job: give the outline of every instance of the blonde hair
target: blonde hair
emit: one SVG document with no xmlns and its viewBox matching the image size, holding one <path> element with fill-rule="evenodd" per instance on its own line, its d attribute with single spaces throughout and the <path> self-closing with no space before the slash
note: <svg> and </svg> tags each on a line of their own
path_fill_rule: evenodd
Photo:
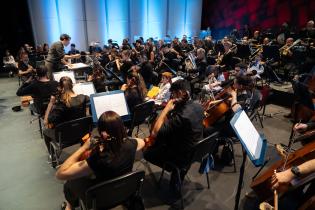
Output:
<svg viewBox="0 0 315 210">
<path fill-rule="evenodd" d="M 61 93 L 60 96 L 61 94 L 60 100 L 68 107 L 70 107 L 71 95 L 74 94 L 73 88 L 73 84 L 71 78 L 66 76 L 62 77 L 60 79 L 59 85 Z"/>
</svg>

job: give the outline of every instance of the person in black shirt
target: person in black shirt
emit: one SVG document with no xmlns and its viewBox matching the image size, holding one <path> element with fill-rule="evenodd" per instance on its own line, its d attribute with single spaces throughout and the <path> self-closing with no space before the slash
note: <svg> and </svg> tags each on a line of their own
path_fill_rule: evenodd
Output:
<svg viewBox="0 0 315 210">
<path fill-rule="evenodd" d="M 73 43 L 71 43 L 70 47 L 72 48 L 68 51 L 68 55 L 76 55 L 80 54 L 80 51 L 75 48 L 77 46 Z M 79 59 L 71 59 L 71 63 L 75 63 L 79 62 Z"/>
<path fill-rule="evenodd" d="M 48 71 L 48 77 L 53 80 L 53 76 L 52 73 L 58 71 L 62 70 L 64 67 L 64 65 L 69 65 L 69 64 L 66 60 L 68 59 L 79 58 L 81 54 L 70 55 L 66 55 L 64 50 L 64 46 L 68 46 L 70 42 L 71 38 L 70 36 L 66 34 L 62 34 L 60 37 L 60 41 L 56 42 L 52 44 L 49 50 L 48 55 L 45 61 L 45 66 L 47 67 Z"/>
<path fill-rule="evenodd" d="M 79 94 L 80 95 L 75 94 L 73 90 L 73 86 L 72 82 L 70 78 L 65 76 L 60 79 L 59 86 L 59 94 L 56 96 L 51 96 L 51 98 L 46 111 L 44 119 L 44 124 L 46 128 L 43 132 L 46 145 L 49 152 L 49 147 L 50 141 L 55 139 L 54 133 L 55 134 L 53 127 L 61 123 L 72 120 L 84 117 L 89 114 L 89 110 L 87 106 L 89 102 L 89 97 L 85 95 Z"/>
<path fill-rule="evenodd" d="M 160 167 L 167 161 L 170 161 L 180 168 L 182 180 L 190 167 L 190 158 L 192 154 L 193 145 L 203 137 L 203 127 L 202 123 L 204 115 L 202 106 L 192 101 L 189 95 L 189 85 L 183 80 L 178 80 L 172 84 L 170 90 L 171 94 L 171 98 L 159 116 L 153 127 L 151 134 L 151 137 L 156 138 L 155 143 L 144 152 L 144 158 L 149 162 Z M 175 177 L 172 172 L 171 183 L 171 187 L 175 187 L 172 184 Z"/>
<path fill-rule="evenodd" d="M 32 67 L 29 63 L 29 58 L 27 53 L 23 53 L 21 56 L 21 58 L 18 63 L 18 73 L 21 78 L 22 82 L 22 83 L 26 82 L 29 78 L 33 76 L 34 70 L 33 65 Z"/>
<path fill-rule="evenodd" d="M 118 71 L 120 71 L 122 77 L 125 82 L 126 82 L 126 78 L 129 70 L 130 70 L 133 65 L 133 63 L 131 59 L 130 58 L 130 51 L 128 50 L 123 50 L 121 54 L 122 58 L 120 63 L 119 59 L 116 59 L 116 63 Z"/>
<path fill-rule="evenodd" d="M 112 111 L 107 111 L 101 115 L 98 121 L 98 132 L 100 137 L 94 137 L 96 143 L 93 144 L 91 140 L 89 139 L 73 154 L 63 163 L 56 173 L 56 177 L 61 180 L 68 180 L 64 185 L 64 192 L 66 200 L 64 205 L 64 209 L 74 209 L 78 204 L 79 197 L 80 198 L 85 201 L 85 191 L 90 187 L 102 181 L 108 180 L 125 174 L 131 171 L 134 163 L 136 151 L 140 150 L 144 147 L 144 143 L 142 139 L 129 139 L 120 116 L 116 113 Z M 80 160 L 82 155 L 88 150 L 92 151 L 86 160 Z M 95 179 L 90 179 L 91 175 L 95 175 Z"/>
<path fill-rule="evenodd" d="M 93 82 L 95 89 L 97 93 L 104 92 L 106 91 L 105 84 L 104 85 L 105 79 L 105 75 L 102 70 L 99 66 L 95 65 L 93 68 L 93 71 L 91 75 L 89 75 L 87 81 L 92 82 Z"/>
<path fill-rule="evenodd" d="M 122 85 L 121 90 L 124 91 L 126 99 L 127 104 L 131 114 L 133 113 L 134 109 L 135 106 L 144 102 L 144 100 L 147 91 L 144 84 L 140 81 L 140 75 L 136 72 L 129 72 L 127 78 L 127 84 Z"/>
<path fill-rule="evenodd" d="M 40 66 L 37 70 L 36 68 L 37 79 L 31 81 L 30 79 L 25 82 L 17 91 L 16 94 L 18 96 L 30 95 L 32 96 L 34 100 L 35 112 L 41 114 L 39 115 L 44 115 L 46 109 L 51 95 L 55 95 L 57 92 L 58 82 L 53 80 L 49 80 L 47 76 L 47 68 L 44 66 Z"/>
</svg>

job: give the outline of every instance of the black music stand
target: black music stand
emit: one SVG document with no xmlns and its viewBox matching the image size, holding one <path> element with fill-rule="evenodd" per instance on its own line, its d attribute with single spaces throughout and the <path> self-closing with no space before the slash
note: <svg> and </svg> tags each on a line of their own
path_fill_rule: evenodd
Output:
<svg viewBox="0 0 315 210">
<path fill-rule="evenodd" d="M 239 202 L 243 183 L 243 179 L 245 170 L 245 165 L 247 157 L 248 156 L 253 164 L 257 167 L 264 165 L 265 161 L 264 159 L 267 145 L 267 142 L 263 135 L 259 134 L 248 117 L 244 110 L 239 109 L 234 115 L 230 122 L 232 127 L 239 139 L 242 146 L 243 156 L 242 164 L 240 170 L 239 182 L 238 184 L 237 193 L 235 197 L 235 203 L 234 210 L 238 210 L 239 206 Z"/>
<path fill-rule="evenodd" d="M 263 52 L 262 54 L 265 60 L 269 60 L 273 59 L 273 61 L 279 61 L 280 59 L 279 47 L 275 45 L 271 45 L 271 46 L 264 45 L 263 48 Z"/>
<path fill-rule="evenodd" d="M 238 57 L 242 59 L 248 59 L 251 54 L 251 51 L 249 45 L 237 44 L 237 50 L 236 57 Z"/>
</svg>

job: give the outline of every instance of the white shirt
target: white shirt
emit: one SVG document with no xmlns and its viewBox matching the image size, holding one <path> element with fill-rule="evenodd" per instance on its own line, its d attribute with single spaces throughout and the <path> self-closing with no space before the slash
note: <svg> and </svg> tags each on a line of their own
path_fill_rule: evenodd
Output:
<svg viewBox="0 0 315 210">
<path fill-rule="evenodd" d="M 162 104 L 160 103 L 166 102 L 168 101 L 170 97 L 170 93 L 169 88 L 170 90 L 171 85 L 170 83 L 164 84 L 162 83 L 159 87 L 160 89 L 158 94 L 155 99 L 155 103 L 158 104 Z"/>
</svg>

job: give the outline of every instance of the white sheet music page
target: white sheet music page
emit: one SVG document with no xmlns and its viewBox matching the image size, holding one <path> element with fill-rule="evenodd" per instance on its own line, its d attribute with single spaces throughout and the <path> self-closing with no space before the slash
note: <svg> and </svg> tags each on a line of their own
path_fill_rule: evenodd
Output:
<svg viewBox="0 0 315 210">
<path fill-rule="evenodd" d="M 128 114 L 127 104 L 125 98 L 124 93 L 117 93 L 119 94 L 114 94 L 102 95 L 98 97 L 94 97 L 94 102 L 97 118 L 99 118 L 102 113 L 106 111 L 114 111 L 121 116 L 129 115 Z"/>
<path fill-rule="evenodd" d="M 239 136 L 243 142 L 246 146 L 251 155 L 253 156 L 255 160 L 259 159 L 262 147 L 263 142 L 259 134 L 245 112 L 246 111 L 242 111 L 240 115 L 236 121 L 234 125 L 237 131 Z"/>
<path fill-rule="evenodd" d="M 90 66 L 84 63 L 74 63 L 70 65 L 67 65 L 69 69 L 73 70 L 81 68 L 86 68 Z"/>
<path fill-rule="evenodd" d="M 81 94 L 89 96 L 92 94 L 95 94 L 95 89 L 93 83 L 78 83 L 73 86 L 74 93 L 75 92 L 77 94 Z"/>
</svg>

